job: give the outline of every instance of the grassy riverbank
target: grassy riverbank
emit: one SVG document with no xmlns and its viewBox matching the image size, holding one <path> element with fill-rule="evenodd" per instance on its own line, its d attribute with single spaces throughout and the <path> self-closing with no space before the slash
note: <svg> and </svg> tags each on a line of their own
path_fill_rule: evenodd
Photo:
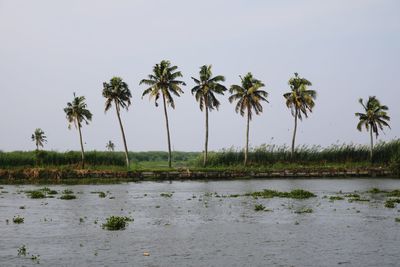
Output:
<svg viewBox="0 0 400 267">
<path fill-rule="evenodd" d="M 43 179 L 51 181 L 58 181 L 68 179 L 110 179 L 119 178 L 128 180 L 177 179 L 221 179 L 290 177 L 376 177 L 389 176 L 393 177 L 400 174 L 400 141 L 396 140 L 386 143 L 379 143 L 375 148 L 372 162 L 369 158 L 369 152 L 367 147 L 359 145 L 337 145 L 326 148 L 316 147 L 302 147 L 297 150 L 293 160 L 290 156 L 288 148 L 265 145 L 252 149 L 249 155 L 249 162 L 248 166 L 243 166 L 243 151 L 232 148 L 210 153 L 207 167 L 202 166 L 202 152 L 173 152 L 173 168 L 169 168 L 167 161 L 168 156 L 167 152 L 129 152 L 131 164 L 129 168 L 124 167 L 125 160 L 123 152 L 107 152 L 91 151 L 86 153 L 86 166 L 84 170 L 80 169 L 80 153 L 72 151 L 68 152 L 43 151 L 11 152 L 0 152 L 0 177 L 1 181 L 29 180 L 33 181 Z"/>
<path fill-rule="evenodd" d="M 370 159 L 368 146 L 352 144 L 333 145 L 325 148 L 318 146 L 304 146 L 297 148 L 293 159 L 287 146 L 263 145 L 257 147 L 251 148 L 249 153 L 248 164 L 251 167 L 275 166 L 292 164 L 303 165 L 313 165 L 318 166 L 322 165 L 349 164 L 363 165 L 368 164 L 388 165 L 400 152 L 400 140 L 395 140 L 388 142 L 380 142 L 375 146 L 372 160 Z M 49 151 L 26 151 L 0 152 L 0 168 L 37 167 L 48 167 L 69 166 L 76 167 L 80 164 L 81 156 L 80 152 L 74 151 L 63 152 Z M 141 169 L 163 168 L 167 166 L 168 153 L 161 151 L 152 151 L 150 152 L 128 152 L 131 163 L 130 170 Z M 223 168 L 242 165 L 244 160 L 244 153 L 242 149 L 232 147 L 231 148 L 209 153 L 207 167 Z M 123 152 L 87 151 L 85 155 L 86 164 L 92 167 L 101 168 L 104 166 L 115 168 L 121 167 L 125 168 L 125 157 Z M 200 152 L 182 152 L 176 151 L 172 153 L 173 167 L 179 167 L 196 168 L 202 166 L 203 160 L 203 154 Z"/>
</svg>

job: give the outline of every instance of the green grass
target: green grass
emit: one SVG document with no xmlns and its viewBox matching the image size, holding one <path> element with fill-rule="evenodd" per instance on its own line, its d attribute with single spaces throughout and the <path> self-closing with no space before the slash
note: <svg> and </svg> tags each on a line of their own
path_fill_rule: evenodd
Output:
<svg viewBox="0 0 400 267">
<path fill-rule="evenodd" d="M 337 166 L 344 167 L 367 167 L 372 165 L 369 157 L 369 146 L 350 144 L 331 145 L 325 148 L 318 146 L 303 146 L 296 148 L 295 161 L 291 159 L 289 146 L 264 145 L 257 147 L 251 148 L 249 154 L 249 168 L 263 167 L 268 166 L 269 170 L 279 169 L 304 168 L 329 168 Z M 0 152 L 0 168 L 36 167 L 79 168 L 81 157 L 80 151 L 59 152 L 53 151 L 24 151 Z M 85 155 L 87 169 L 122 171 L 126 171 L 124 152 L 87 151 Z M 169 153 L 162 151 L 152 151 L 148 152 L 128 152 L 131 163 L 129 170 L 169 170 L 167 163 Z M 400 138 L 389 142 L 380 142 L 375 146 L 372 164 L 379 166 L 391 166 L 393 170 L 400 170 Z M 241 170 L 244 159 L 243 149 L 234 147 L 214 152 L 209 152 L 207 169 L 231 167 Z M 199 152 L 185 152 L 173 151 L 172 156 L 174 168 L 189 168 L 202 169 L 203 154 Z"/>
<path fill-rule="evenodd" d="M 324 148 L 320 146 L 305 146 L 297 147 L 295 153 L 295 159 L 297 163 L 302 164 L 319 163 L 317 164 L 336 163 L 352 163 L 357 162 L 370 163 L 369 154 L 369 147 L 367 146 L 352 144 L 342 144 L 338 145 L 334 145 Z M 285 146 L 267 145 L 265 144 L 258 147 L 251 148 L 248 157 L 249 165 L 267 165 L 279 163 L 285 163 L 292 162 L 289 146 Z M 242 149 L 232 147 L 228 149 L 223 149 L 218 152 L 211 152 L 208 158 L 209 162 L 209 166 L 221 166 L 242 164 L 244 160 L 244 153 Z M 374 156 L 372 162 L 379 164 L 388 164 L 400 150 L 400 139 L 387 142 L 381 142 L 376 145 L 374 149 Z M 196 161 L 197 166 L 201 166 L 202 158 L 200 154 Z"/>
</svg>

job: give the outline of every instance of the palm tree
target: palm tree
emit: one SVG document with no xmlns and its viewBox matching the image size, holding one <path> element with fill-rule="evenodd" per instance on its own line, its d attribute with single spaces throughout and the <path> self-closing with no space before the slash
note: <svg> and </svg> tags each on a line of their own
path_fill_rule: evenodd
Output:
<svg viewBox="0 0 400 267">
<path fill-rule="evenodd" d="M 357 129 L 362 132 L 362 126 L 365 126 L 366 130 L 370 132 L 370 155 L 371 161 L 373 156 L 373 133 L 375 133 L 377 139 L 379 130 L 383 130 L 384 125 L 390 128 L 388 121 L 390 121 L 390 117 L 387 114 L 388 107 L 384 105 L 381 105 L 380 101 L 374 96 L 370 96 L 368 100 L 365 105 L 362 98 L 359 99 L 359 103 L 364 107 L 365 113 L 354 113 L 360 119 L 357 125 Z"/>
<path fill-rule="evenodd" d="M 113 143 L 110 139 L 106 145 L 106 149 L 111 152 L 112 151 L 114 151 L 115 147 L 114 143 Z"/>
<path fill-rule="evenodd" d="M 302 120 L 303 116 L 308 117 L 307 111 L 312 112 L 312 110 L 315 105 L 314 101 L 317 95 L 315 90 L 308 89 L 308 86 L 310 86 L 313 84 L 308 80 L 299 76 L 298 73 L 294 73 L 296 77 L 290 78 L 288 83 L 290 87 L 291 91 L 283 95 L 286 100 L 287 107 L 291 109 L 291 112 L 294 117 L 294 129 L 292 141 L 291 156 L 293 159 L 294 155 L 295 141 L 297 129 L 297 123 L 298 119 Z"/>
<path fill-rule="evenodd" d="M 245 152 L 244 165 L 247 165 L 248 157 L 249 131 L 249 123 L 252 118 L 252 109 L 258 115 L 264 110 L 261 104 L 261 100 L 267 102 L 268 92 L 259 89 L 265 86 L 260 80 L 255 79 L 250 72 L 243 77 L 239 76 L 241 79 L 241 85 L 232 85 L 229 91 L 232 95 L 228 98 L 230 103 L 237 100 L 235 109 L 236 113 L 240 112 L 240 116 L 244 116 L 246 111 L 247 113 L 246 141 Z"/>
<path fill-rule="evenodd" d="M 74 97 L 72 102 L 68 102 L 66 108 L 64 108 L 64 112 L 66 113 L 66 117 L 69 123 L 68 129 L 69 128 L 70 129 L 72 124 L 73 125 L 78 129 L 79 133 L 81 149 L 82 167 L 83 169 L 84 167 L 84 159 L 85 161 L 84 154 L 84 150 L 81 130 L 82 124 L 82 122 L 86 122 L 87 126 L 92 119 L 92 113 L 87 109 L 87 105 L 85 102 L 85 97 L 83 96 L 76 96 L 75 93 L 73 95 Z"/>
<path fill-rule="evenodd" d="M 44 147 L 44 143 L 47 143 L 47 140 L 44 131 L 40 128 L 36 128 L 34 132 L 31 137 L 32 141 L 35 142 L 36 146 L 36 150 L 39 151 L 39 147 Z"/>
<path fill-rule="evenodd" d="M 208 124 L 208 111 L 211 111 L 216 108 L 218 110 L 220 103 L 216 98 L 214 94 L 219 94 L 223 95 L 227 88 L 218 82 L 225 82 L 225 77 L 221 75 L 216 76 L 212 77 L 211 65 L 203 65 L 200 69 L 199 75 L 200 75 L 199 79 L 192 77 L 196 85 L 191 91 L 195 96 L 197 102 L 198 100 L 200 107 L 201 112 L 205 107 L 205 144 L 203 164 L 205 167 L 207 162 L 208 146 L 208 133 L 209 129 Z"/>
<path fill-rule="evenodd" d="M 124 131 L 122 123 L 120 116 L 120 107 L 124 108 L 127 110 L 131 103 L 130 99 L 132 96 L 127 84 L 119 77 L 113 77 L 109 83 L 103 82 L 103 90 L 102 95 L 106 98 L 105 107 L 105 113 L 111 108 L 113 103 L 114 103 L 122 135 L 124 145 L 126 161 L 127 168 L 129 168 L 129 161 L 127 145 Z"/>
<path fill-rule="evenodd" d="M 156 64 L 153 68 L 153 74 L 148 75 L 148 79 L 142 79 L 140 84 L 144 84 L 150 86 L 150 87 L 143 92 L 142 97 L 149 94 L 150 98 L 155 98 L 155 105 L 158 106 L 157 100 L 162 96 L 167 133 L 168 147 L 169 154 L 168 155 L 168 164 L 171 168 L 171 148 L 169 126 L 168 116 L 167 109 L 167 105 L 170 105 L 174 110 L 175 106 L 172 94 L 179 97 L 182 92 L 181 86 L 187 85 L 182 81 L 176 79 L 182 76 L 181 72 L 176 70 L 179 68 L 176 66 L 172 66 L 170 62 L 166 60 L 162 60 L 159 64 Z"/>
</svg>

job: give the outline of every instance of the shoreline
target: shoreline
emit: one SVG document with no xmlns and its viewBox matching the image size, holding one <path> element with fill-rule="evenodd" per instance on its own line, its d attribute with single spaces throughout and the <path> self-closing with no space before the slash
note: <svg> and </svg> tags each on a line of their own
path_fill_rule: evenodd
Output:
<svg viewBox="0 0 400 267">
<path fill-rule="evenodd" d="M 389 168 L 378 167 L 378 168 L 369 167 L 367 168 L 334 168 L 312 169 L 302 168 L 294 170 L 285 169 L 281 170 L 236 170 L 197 170 L 185 169 L 159 170 L 123 171 L 93 170 L 41 168 L 9 169 L 0 169 L 0 184 L 41 183 L 39 182 L 60 183 L 74 180 L 79 183 L 87 181 L 89 178 L 92 182 L 101 181 L 110 183 L 128 181 L 126 182 L 153 181 L 188 180 L 224 180 L 247 179 L 291 178 L 383 178 L 395 178 L 395 176 Z"/>
</svg>

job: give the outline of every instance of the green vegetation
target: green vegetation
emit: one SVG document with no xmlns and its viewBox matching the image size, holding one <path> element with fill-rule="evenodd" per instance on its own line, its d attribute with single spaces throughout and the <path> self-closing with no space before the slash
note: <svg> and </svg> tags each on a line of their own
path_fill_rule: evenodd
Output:
<svg viewBox="0 0 400 267">
<path fill-rule="evenodd" d="M 115 144 L 110 140 L 109 140 L 106 145 L 106 148 L 109 152 L 113 152 L 115 149 Z"/>
<path fill-rule="evenodd" d="M 84 121 L 87 125 L 92 119 L 92 113 L 87 109 L 87 105 L 85 102 L 85 97 L 83 96 L 76 96 L 74 92 L 74 98 L 72 102 L 68 102 L 66 108 L 64 108 L 64 112 L 66 113 L 66 117 L 69 124 L 68 128 L 70 129 L 72 124 L 73 125 L 78 129 L 80 139 L 81 151 L 81 160 L 82 168 L 84 168 L 85 162 L 85 155 L 84 150 L 81 130 L 82 124 Z"/>
<path fill-rule="evenodd" d="M 385 202 L 384 206 L 387 208 L 395 208 L 396 206 L 396 204 L 400 203 L 400 198 L 393 199 L 391 198 L 392 199 L 387 199 Z"/>
<path fill-rule="evenodd" d="M 32 191 L 28 191 L 26 192 L 30 198 L 35 199 L 41 199 L 46 197 L 45 193 L 43 191 L 39 190 L 36 190 Z"/>
<path fill-rule="evenodd" d="M 103 229 L 112 230 L 112 231 L 117 230 L 124 230 L 129 222 L 133 221 L 133 219 L 128 217 L 115 216 L 111 216 L 106 219 L 106 224 L 105 222 L 102 226 Z"/>
<path fill-rule="evenodd" d="M 227 88 L 219 83 L 225 81 L 225 76 L 219 75 L 212 77 L 211 65 L 203 65 L 200 69 L 199 75 L 199 79 L 192 78 L 196 84 L 196 86 L 192 88 L 191 93 L 195 95 L 196 101 L 199 102 L 200 108 L 201 111 L 205 110 L 205 142 L 203 162 L 203 166 L 205 167 L 207 163 L 208 149 L 208 132 L 209 127 L 208 118 L 208 112 L 219 108 L 220 103 L 215 96 L 215 94 L 223 95 Z"/>
<path fill-rule="evenodd" d="M 264 211 L 266 208 L 264 205 L 260 204 L 256 204 L 254 208 L 255 211 Z"/>
<path fill-rule="evenodd" d="M 177 71 L 178 67 L 172 65 L 168 60 L 163 60 L 158 64 L 153 67 L 153 74 L 148 75 L 148 79 L 142 79 L 139 84 L 144 84 L 150 87 L 143 92 L 142 97 L 148 94 L 150 97 L 155 99 L 155 105 L 158 106 L 157 100 L 162 96 L 163 103 L 164 113 L 166 124 L 168 147 L 168 167 L 171 168 L 172 161 L 171 146 L 169 124 L 167 109 L 167 105 L 174 109 L 175 107 L 174 98 L 173 100 L 172 94 L 179 97 L 183 91 L 181 88 L 182 85 L 187 85 L 182 81 L 176 79 L 183 76 L 180 71 Z"/>
<path fill-rule="evenodd" d="M 244 152 L 244 165 L 246 166 L 248 161 L 249 141 L 249 124 L 252 118 L 253 110 L 257 116 L 264 110 L 261 104 L 261 100 L 267 102 L 268 92 L 259 89 L 265 86 L 261 81 L 254 78 L 250 72 L 243 77 L 240 76 L 241 81 L 241 85 L 232 85 L 229 90 L 231 94 L 229 98 L 230 103 L 237 101 L 235 108 L 236 113 L 240 113 L 241 116 L 245 116 L 245 112 L 247 118 L 245 151 Z"/>
<path fill-rule="evenodd" d="M 309 166 L 314 167 L 332 166 L 334 164 L 342 164 L 358 166 L 371 167 L 369 150 L 368 146 L 349 144 L 342 144 L 340 145 L 334 145 L 324 148 L 317 146 L 304 146 L 296 148 L 294 152 L 295 162 L 293 162 L 294 166 L 301 168 Z M 287 146 L 265 145 L 250 149 L 248 156 L 248 164 L 254 166 L 261 166 L 282 165 L 280 169 L 290 168 L 291 156 L 291 152 Z M 208 156 L 208 166 L 235 166 L 240 164 L 244 159 L 244 153 L 242 149 L 236 148 L 223 149 L 218 152 L 210 152 Z M 400 149 L 400 139 L 387 142 L 380 142 L 374 148 L 373 163 L 387 165 L 391 162 L 392 158 Z M 198 156 L 196 163 L 199 167 L 202 163 L 202 157 Z"/>
<path fill-rule="evenodd" d="M 18 251 L 18 256 L 26 256 L 27 254 L 27 250 L 25 245 L 22 245 L 19 249 L 18 247 L 17 253 Z"/>
<path fill-rule="evenodd" d="M 281 192 L 274 190 L 264 189 L 263 191 L 248 193 L 244 195 L 247 196 L 251 196 L 255 198 L 268 198 L 279 197 L 284 198 L 303 199 L 307 199 L 312 197 L 316 197 L 316 195 L 311 192 L 300 189 L 296 189 L 289 192 Z"/>
<path fill-rule="evenodd" d="M 243 167 L 244 151 L 238 148 L 223 149 L 217 152 L 208 152 L 207 168 L 202 168 L 204 161 L 204 156 L 199 152 L 172 152 L 175 168 L 189 168 L 193 170 L 229 170 L 233 171 L 258 170 L 296 170 L 330 168 L 334 169 L 380 167 L 390 165 L 393 171 L 398 170 L 400 163 L 398 154 L 400 150 L 400 139 L 387 142 L 381 142 L 374 146 L 373 163 L 369 160 L 369 150 L 368 146 L 350 144 L 334 145 L 324 148 L 317 146 L 308 147 L 303 145 L 295 150 L 295 161 L 291 160 L 290 150 L 287 146 L 265 145 L 249 149 L 247 167 Z M 124 152 L 109 152 L 91 151 L 85 153 L 85 159 L 88 169 L 116 171 L 126 171 Z M 129 159 L 135 163 L 131 165 L 130 170 L 168 170 L 168 152 L 156 152 L 129 152 Z M 43 167 L 55 167 L 67 172 L 72 168 L 76 168 L 81 160 L 80 152 L 71 151 L 67 152 L 40 151 L 40 162 Z M 21 151 L 5 152 L 0 152 L 0 167 L 5 168 L 19 168 L 34 167 L 36 163 L 36 158 L 38 154 L 34 151 L 26 152 Z"/>
<path fill-rule="evenodd" d="M 98 194 L 100 198 L 105 198 L 106 197 L 106 193 L 102 192 L 99 192 Z"/>
<path fill-rule="evenodd" d="M 13 223 L 18 224 L 24 223 L 24 218 L 19 216 L 19 215 L 15 217 L 13 217 Z"/>
<path fill-rule="evenodd" d="M 390 163 L 390 168 L 394 174 L 399 176 L 400 178 L 400 147 L 397 152 L 392 156 Z"/>
<path fill-rule="evenodd" d="M 36 147 L 36 151 L 39 151 L 39 147 L 44 147 L 44 143 L 46 143 L 47 142 L 45 134 L 43 130 L 39 128 L 37 128 L 34 132 L 31 137 L 32 141 L 35 142 Z"/>
<path fill-rule="evenodd" d="M 309 208 L 304 208 L 306 207 L 299 209 L 294 212 L 298 214 L 308 213 L 312 213 L 313 211 L 313 209 Z"/>
<path fill-rule="evenodd" d="M 131 103 L 130 99 L 132 96 L 127 84 L 127 83 L 123 82 L 121 77 L 113 77 L 109 83 L 103 82 L 103 89 L 102 94 L 105 99 L 106 97 L 105 108 L 106 113 L 112 106 L 114 103 L 116 110 L 117 116 L 119 123 L 123 140 L 124 147 L 125 151 L 125 158 L 127 169 L 130 165 L 129 162 L 128 151 L 125 134 L 120 115 L 120 109 L 122 108 L 127 110 Z"/>
<path fill-rule="evenodd" d="M 61 196 L 60 199 L 65 200 L 69 200 L 76 199 L 76 196 L 71 194 L 65 194 Z"/>
<path fill-rule="evenodd" d="M 329 200 L 333 201 L 340 200 L 344 200 L 344 198 L 340 196 L 331 196 L 330 195 Z"/>
<path fill-rule="evenodd" d="M 364 105 L 362 97 L 359 99 L 359 103 L 361 104 L 364 109 L 365 113 L 354 113 L 359 118 L 359 122 L 356 128 L 360 131 L 362 130 L 362 126 L 365 126 L 366 130 L 370 132 L 370 159 L 373 160 L 373 133 L 377 138 L 379 134 L 379 130 L 383 130 L 384 125 L 385 126 L 390 128 L 388 121 L 390 121 L 390 117 L 387 114 L 388 107 L 384 105 L 381 105 L 379 100 L 374 96 L 370 96 L 367 102 Z"/>
<path fill-rule="evenodd" d="M 297 121 L 298 119 L 302 120 L 302 113 L 307 118 L 308 116 L 307 111 L 312 112 L 312 110 L 315 105 L 314 101 L 316 98 L 316 91 L 307 88 L 313 84 L 306 79 L 299 76 L 298 73 L 295 73 L 295 77 L 291 78 L 288 83 L 290 87 L 291 91 L 283 95 L 286 101 L 286 106 L 291 109 L 291 112 L 294 117 L 294 128 L 292 141 L 291 154 L 292 159 L 295 155 L 295 141 L 297 129 Z"/>
<path fill-rule="evenodd" d="M 395 218 L 395 222 L 399 222 L 400 224 L 400 217 L 396 217 L 398 218 Z"/>
</svg>

